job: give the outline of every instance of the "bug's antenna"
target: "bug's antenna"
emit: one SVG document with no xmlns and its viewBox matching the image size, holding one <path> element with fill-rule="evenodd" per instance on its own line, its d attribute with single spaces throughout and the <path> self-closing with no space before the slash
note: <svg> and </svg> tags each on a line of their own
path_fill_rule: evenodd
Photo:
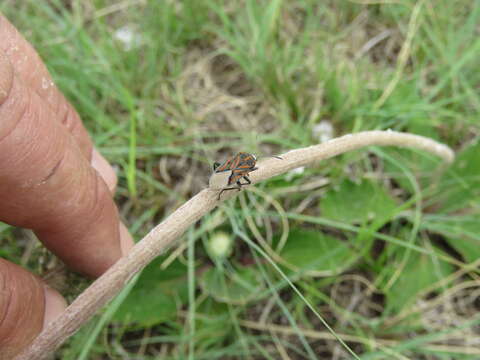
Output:
<svg viewBox="0 0 480 360">
<path fill-rule="evenodd" d="M 284 159 L 279 156 L 272 155 L 270 156 L 265 156 L 261 158 L 274 158 L 282 160 Z"/>
</svg>

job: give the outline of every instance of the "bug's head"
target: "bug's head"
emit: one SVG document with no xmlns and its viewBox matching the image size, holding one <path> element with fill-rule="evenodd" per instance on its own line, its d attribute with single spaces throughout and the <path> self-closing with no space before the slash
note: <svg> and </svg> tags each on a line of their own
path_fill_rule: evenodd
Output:
<svg viewBox="0 0 480 360">
<path fill-rule="evenodd" d="M 215 171 L 221 164 L 219 162 L 215 162 L 213 165 L 213 170 Z"/>
</svg>

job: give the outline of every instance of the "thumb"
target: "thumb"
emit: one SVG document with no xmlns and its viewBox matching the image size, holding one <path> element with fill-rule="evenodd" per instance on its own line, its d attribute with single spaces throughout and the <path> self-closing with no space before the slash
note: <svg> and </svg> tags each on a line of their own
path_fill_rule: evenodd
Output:
<svg viewBox="0 0 480 360">
<path fill-rule="evenodd" d="M 56 318 L 66 307 L 66 303 L 62 296 L 57 292 L 44 283 L 41 279 L 18 266 L 5 260 L 0 258 L 0 360 L 12 359 L 17 354 L 35 338 L 42 330 L 45 325 Z"/>
</svg>

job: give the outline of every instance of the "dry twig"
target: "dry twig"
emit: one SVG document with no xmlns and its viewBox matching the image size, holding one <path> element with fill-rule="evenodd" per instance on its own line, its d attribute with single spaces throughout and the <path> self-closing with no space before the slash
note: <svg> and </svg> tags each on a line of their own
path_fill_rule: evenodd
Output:
<svg viewBox="0 0 480 360">
<path fill-rule="evenodd" d="M 162 253 L 193 224 L 218 205 L 217 197 L 218 191 L 205 189 L 192 198 L 156 227 L 139 242 L 135 246 L 128 255 L 122 258 L 75 299 L 62 315 L 47 325 L 43 331 L 23 353 L 18 356 L 15 360 L 38 360 L 47 358 L 51 353 L 84 324 L 101 308 L 120 292 L 130 279 L 156 257 Z M 251 182 L 256 183 L 286 172 L 292 169 L 370 145 L 380 145 L 410 147 L 424 150 L 438 156 L 447 162 L 453 161 L 454 155 L 453 151 L 446 146 L 421 136 L 391 131 L 369 131 L 344 136 L 324 143 L 306 148 L 289 151 L 281 156 L 283 160 L 273 159 L 266 159 L 258 164 L 258 170 L 251 173 Z M 224 193 L 223 200 L 233 197 L 236 192 Z"/>
</svg>

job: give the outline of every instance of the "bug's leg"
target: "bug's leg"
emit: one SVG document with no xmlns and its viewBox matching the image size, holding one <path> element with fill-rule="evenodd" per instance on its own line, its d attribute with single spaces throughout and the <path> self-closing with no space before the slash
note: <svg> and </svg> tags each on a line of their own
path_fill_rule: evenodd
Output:
<svg viewBox="0 0 480 360">
<path fill-rule="evenodd" d="M 251 172 L 259 169 L 257 168 L 259 167 L 255 167 L 251 170 L 248 171 Z"/>
<path fill-rule="evenodd" d="M 251 180 L 247 177 L 249 176 L 244 175 L 246 176 L 241 177 L 247 182 L 245 183 L 240 183 L 240 180 L 238 180 L 237 184 L 241 186 L 248 185 L 252 184 L 251 183 Z"/>
<path fill-rule="evenodd" d="M 250 185 L 251 183 L 250 179 L 248 177 L 248 172 L 247 174 L 247 175 L 240 175 L 240 177 L 238 181 L 236 182 L 239 186 Z M 245 183 L 241 183 L 240 180 L 243 179 L 247 182 Z M 249 171 L 249 172 L 259 169 L 257 168 L 253 168 L 253 170 Z"/>
<path fill-rule="evenodd" d="M 225 191 L 233 190 L 237 190 L 239 191 L 241 190 L 241 186 L 237 186 L 235 187 L 225 188 L 221 190 L 218 196 L 217 200 L 220 200 L 221 194 Z M 237 183 L 238 185 L 238 182 Z"/>
</svg>

